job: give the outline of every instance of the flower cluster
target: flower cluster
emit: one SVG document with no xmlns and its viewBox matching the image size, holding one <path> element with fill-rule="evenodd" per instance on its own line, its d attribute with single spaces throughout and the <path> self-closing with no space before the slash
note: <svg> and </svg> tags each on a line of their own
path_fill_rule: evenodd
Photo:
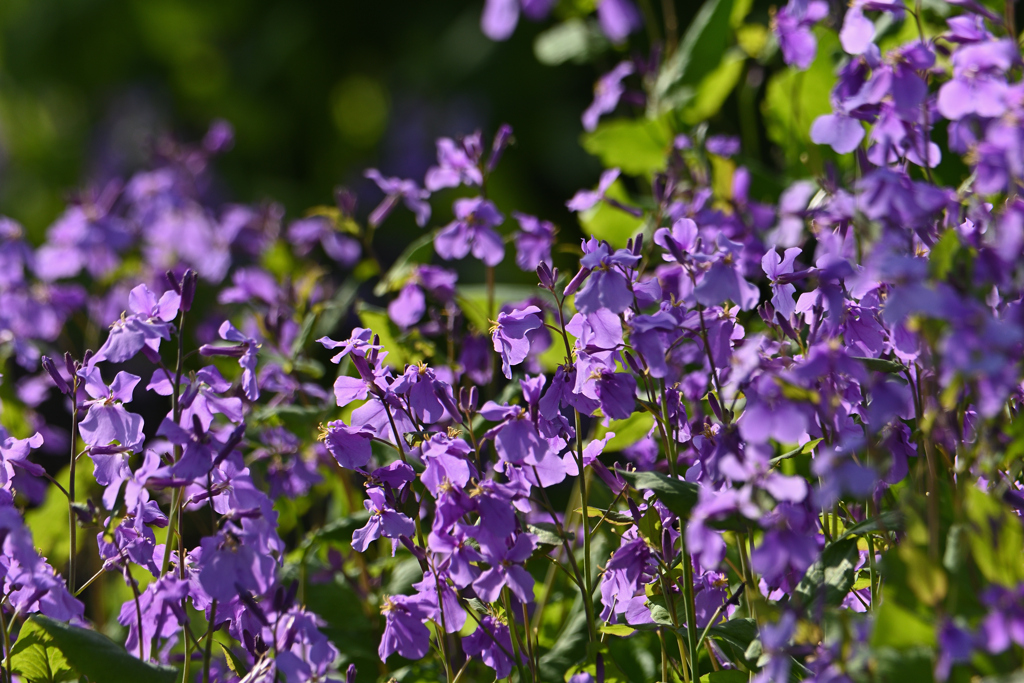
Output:
<svg viewBox="0 0 1024 683">
<path fill-rule="evenodd" d="M 57 621 L 86 633 L 105 610 L 78 600 L 98 581 L 118 597 L 114 618 L 126 650 L 157 676 L 176 666 L 183 680 L 304 682 L 391 676 L 403 680 L 725 680 L 728 671 L 750 680 L 866 681 L 911 676 L 947 680 L 1017 672 L 1024 647 L 1024 434 L 1016 420 L 1023 404 L 1024 87 L 1011 7 L 1003 17 L 967 0 L 941 14 L 882 0 L 854 1 L 833 31 L 827 2 L 792 0 L 772 15 L 771 26 L 789 84 L 807 69 L 836 73 L 825 112 L 804 123 L 809 152 L 829 161 L 771 197 L 739 138 L 681 123 L 712 107 L 672 52 L 622 62 L 599 81 L 583 122 L 586 146 L 612 167 L 566 202 L 586 234 L 560 243 L 552 221 L 503 208 L 486 191 L 513 139 L 511 128 L 437 140 L 437 160 L 420 181 L 365 171 L 385 197 L 362 218 L 352 193 L 286 225 L 281 207 L 210 206 L 208 161 L 229 145 L 230 131 L 217 123 L 199 148 L 165 143 L 160 167 L 77 200 L 34 248 L 11 220 L 0 222 L 0 347 L 13 361 L 17 429 L 0 432 L 0 617 L 7 677 L 33 680 L 22 635 Z M 391 264 L 379 263 L 373 240 L 400 204 L 427 233 Z M 487 0 L 482 27 L 495 40 L 509 37 L 521 12 L 538 21 L 553 9 L 549 1 Z M 682 39 L 679 51 L 708 46 L 706 30 L 752 35 L 733 3 L 716 0 Z M 600 0 L 596 19 L 610 43 L 621 44 L 642 21 L 630 0 Z M 433 227 L 433 197 L 452 197 L 451 222 Z M 626 100 L 641 103 L 646 118 L 607 120 Z M 364 273 L 379 274 L 369 302 L 354 300 Z M 653 131 L 666 137 L 656 154 L 632 147 Z M 531 288 L 498 285 L 497 270 L 531 280 Z M 46 525 L 40 516 L 66 500 L 68 515 Z M 484 286 L 466 283 L 465 271 L 487 273 Z M 67 665 L 85 672 L 89 664 L 68 650 Z M 891 25 L 902 25 L 901 42 L 882 39 Z M 644 92 L 627 95 L 626 82 L 636 76 Z M 37 549 L 32 529 L 55 540 Z"/>
</svg>

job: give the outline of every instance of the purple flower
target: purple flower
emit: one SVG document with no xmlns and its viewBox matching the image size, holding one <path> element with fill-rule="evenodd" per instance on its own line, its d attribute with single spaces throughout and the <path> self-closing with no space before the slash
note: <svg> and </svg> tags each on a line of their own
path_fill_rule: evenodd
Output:
<svg viewBox="0 0 1024 683">
<path fill-rule="evenodd" d="M 83 368 L 78 374 L 84 381 L 84 389 L 93 398 L 84 403 L 89 407 L 89 412 L 79 426 L 79 430 L 86 444 L 93 447 L 104 446 L 116 442 L 126 450 L 135 451 L 143 444 L 143 420 L 141 416 L 127 412 L 121 404 L 131 401 L 134 389 L 140 380 L 138 376 L 123 372 L 119 372 L 109 387 L 103 382 L 101 374 L 97 366 Z"/>
<path fill-rule="evenodd" d="M 387 310 L 390 319 L 403 329 L 411 327 L 421 319 L 426 311 L 426 302 L 423 292 L 415 282 L 409 281 L 402 289 L 397 297 L 389 303 Z"/>
<path fill-rule="evenodd" d="M 603 609 L 600 619 L 614 623 L 617 615 L 625 612 L 631 599 L 653 576 L 655 563 L 650 550 L 643 538 L 636 536 L 630 539 L 624 534 L 621 546 L 615 551 L 605 567 L 600 587 Z"/>
<path fill-rule="evenodd" d="M 473 588 L 483 601 L 496 602 L 499 598 L 502 587 L 507 586 L 514 595 L 523 603 L 529 603 L 533 601 L 534 578 L 521 565 L 532 553 L 535 547 L 533 539 L 528 534 L 520 534 L 510 548 L 505 541 L 496 539 L 482 529 L 478 533 L 483 558 L 491 566 L 474 581 Z"/>
<path fill-rule="evenodd" d="M 25 439 L 17 439 L 13 437 L 7 437 L 0 444 L 0 490 L 12 491 L 12 482 L 16 475 L 15 467 L 37 476 L 41 476 L 45 470 L 39 465 L 27 460 L 31 450 L 40 448 L 44 442 L 43 436 L 38 432 Z M 4 436 L 5 432 L 0 427 L 0 436 Z"/>
<path fill-rule="evenodd" d="M 481 28 L 484 34 L 493 40 L 504 41 L 511 36 L 518 22 L 520 10 L 532 21 L 540 21 L 548 15 L 556 0 L 487 0 L 481 20 Z"/>
<path fill-rule="evenodd" d="M 504 259 L 504 246 L 502 238 L 494 229 L 504 221 L 504 217 L 492 203 L 480 197 L 456 200 L 454 204 L 455 220 L 444 228 L 435 236 L 434 243 L 437 254 L 447 260 L 462 259 L 472 252 L 473 256 L 490 266 L 495 266 Z"/>
<path fill-rule="evenodd" d="M 128 317 L 123 316 L 111 326 L 111 331 L 106 341 L 92 358 L 93 363 L 105 360 L 114 363 L 126 362 L 146 346 L 158 353 L 161 339 L 169 341 L 172 328 L 170 323 L 178 313 L 181 296 L 172 290 L 165 291 L 159 301 L 144 283 L 132 289 L 129 295 L 129 305 L 134 314 Z"/>
<path fill-rule="evenodd" d="M 953 54 L 953 79 L 943 85 L 939 91 L 937 107 L 940 114 L 949 120 L 958 120 L 972 113 L 982 117 L 998 117 L 1006 110 L 1007 84 L 1004 74 L 1020 61 L 1019 49 L 1011 38 L 966 45 Z"/>
<path fill-rule="evenodd" d="M 385 618 L 385 625 L 379 649 L 379 655 L 382 661 L 386 661 L 389 656 L 396 652 L 404 658 L 412 660 L 422 659 L 429 649 L 430 634 L 423 622 L 430 617 L 430 607 L 421 595 L 411 596 L 396 595 L 383 597 L 381 611 Z"/>
<path fill-rule="evenodd" d="M 794 273 L 794 260 L 802 252 L 800 248 L 793 247 L 786 250 L 783 259 L 779 257 L 777 251 L 773 248 L 766 252 L 761 262 L 763 270 L 771 282 L 771 287 L 773 294 L 771 302 L 776 312 L 782 315 L 784 319 L 788 320 L 795 310 L 796 305 L 793 296 L 796 290 L 794 286 L 786 282 L 780 282 L 780 276 Z"/>
<path fill-rule="evenodd" d="M 261 561 L 257 550 L 240 536 L 230 529 L 224 529 L 215 536 L 206 537 L 201 540 L 201 559 L 198 581 L 202 588 L 210 598 L 226 602 L 237 596 L 241 591 L 252 591 L 261 592 L 268 585 L 261 569 Z"/>
<path fill-rule="evenodd" d="M 431 205 L 426 201 L 430 195 L 429 191 L 420 189 L 414 181 L 391 177 L 385 178 L 375 169 L 369 169 L 363 174 L 368 178 L 374 181 L 385 194 L 385 199 L 371 213 L 367 221 L 373 226 L 379 226 L 388 216 L 399 200 L 403 201 L 407 208 L 414 213 L 417 225 L 421 227 L 425 226 L 431 215 Z"/>
<path fill-rule="evenodd" d="M 981 596 L 982 602 L 989 608 L 989 612 L 982 622 L 980 628 L 986 650 L 994 654 L 1004 652 L 1013 644 L 1024 647 L 1024 601 L 1020 587 L 1013 590 L 994 585 L 986 589 Z"/>
<path fill-rule="evenodd" d="M 817 41 L 810 28 L 828 14 L 828 3 L 821 0 L 791 0 L 775 15 L 772 27 L 778 37 L 784 61 L 800 70 L 806 70 L 815 59 L 817 48 Z"/>
<path fill-rule="evenodd" d="M 970 662 L 974 648 L 974 639 L 971 633 L 946 619 L 938 632 L 938 656 L 935 667 L 935 676 L 938 681 L 948 680 L 953 664 Z"/>
<path fill-rule="evenodd" d="M 741 147 L 739 138 L 735 136 L 723 135 L 713 135 L 708 137 L 705 146 L 709 153 L 724 157 L 732 157 L 739 153 Z"/>
<path fill-rule="evenodd" d="M 875 34 L 874 23 L 863 14 L 863 2 L 855 2 L 846 12 L 843 25 L 839 35 L 843 49 L 848 53 L 854 55 L 859 55 L 865 52 L 872 43 Z"/>
<path fill-rule="evenodd" d="M 513 211 L 513 216 L 520 223 L 521 231 L 515 234 L 515 243 L 517 252 L 516 263 L 523 270 L 529 272 L 535 271 L 542 262 L 552 267 L 551 249 L 555 235 L 555 228 L 553 224 L 528 215 Z"/>
<path fill-rule="evenodd" d="M 275 631 L 282 632 L 280 636 L 275 633 L 274 642 L 283 641 L 285 650 L 277 652 L 275 662 L 278 671 L 284 674 L 284 683 L 304 683 L 308 681 L 322 681 L 333 680 L 327 676 L 339 653 L 337 649 L 319 629 L 326 624 L 319 616 L 310 611 L 297 607 L 292 607 L 288 612 L 275 618 Z M 349 670 L 353 679 L 355 675 L 355 665 L 350 665 Z"/>
<path fill-rule="evenodd" d="M 462 639 L 463 650 L 469 657 L 478 657 L 495 672 L 496 680 L 507 678 L 510 674 L 514 663 L 507 653 L 514 652 L 508 625 L 489 615 L 485 615 L 480 621 L 480 626 L 471 634 Z"/>
<path fill-rule="evenodd" d="M 255 339 L 245 335 L 232 325 L 230 321 L 225 320 L 221 325 L 218 331 L 219 335 L 223 340 L 237 343 L 231 347 L 216 346 L 205 344 L 200 348 L 200 353 L 205 356 L 230 356 L 239 358 L 239 364 L 242 369 L 241 383 L 247 398 L 251 401 L 256 401 L 259 397 L 259 387 L 256 375 L 257 352 L 261 345 Z"/>
<path fill-rule="evenodd" d="M 581 260 L 581 273 L 586 280 L 575 296 L 576 307 L 581 313 L 588 314 L 604 308 L 616 314 L 622 313 L 633 304 L 633 295 L 627 275 L 640 263 L 640 257 L 625 248 L 612 252 L 607 242 L 592 240 L 584 248 L 585 254 Z M 574 280 L 578 281 L 580 275 Z"/>
<path fill-rule="evenodd" d="M 323 435 L 323 439 L 328 450 L 341 467 L 348 469 L 362 469 L 369 463 L 372 457 L 372 430 L 365 427 L 352 427 L 339 420 L 328 423 Z"/>
<path fill-rule="evenodd" d="M 446 570 L 453 582 L 458 587 L 463 588 L 471 584 L 480 574 L 480 568 L 474 562 L 478 563 L 483 562 L 483 557 L 469 541 L 468 527 L 463 522 L 457 522 L 451 528 L 451 533 L 443 532 L 436 529 L 432 530 L 428 538 L 428 547 L 441 562 L 440 567 Z"/>
<path fill-rule="evenodd" d="M 613 168 L 605 171 L 601 174 L 598 186 L 596 190 L 580 190 L 565 204 L 570 211 L 577 212 L 589 210 L 605 198 L 607 192 L 611 186 L 617 179 L 621 171 L 617 168 Z"/>
<path fill-rule="evenodd" d="M 52 567 L 35 551 L 31 534 L 10 498 L 3 499 L 4 492 L 0 490 L 0 587 L 7 595 L 9 605 L 19 614 L 41 613 L 57 620 L 66 621 L 82 616 L 85 607 L 66 590 L 64 581 L 56 576 Z"/>
<path fill-rule="evenodd" d="M 466 335 L 463 339 L 459 362 L 465 374 L 471 382 L 479 386 L 489 385 L 493 375 L 493 368 L 491 362 L 491 352 L 492 342 L 485 337 L 474 335 Z"/>
<path fill-rule="evenodd" d="M 366 526 L 355 531 L 352 538 L 352 547 L 359 552 L 365 552 L 369 544 L 382 536 L 392 539 L 392 555 L 397 547 L 398 540 L 401 536 L 412 537 L 415 532 L 414 522 L 407 516 L 395 510 L 393 504 L 389 504 L 384 489 L 377 487 L 372 487 L 367 489 L 368 500 L 364 501 L 364 506 L 370 514 L 370 519 Z"/>
<path fill-rule="evenodd" d="M 406 370 L 391 386 L 391 391 L 395 394 L 407 397 L 409 410 L 414 418 L 425 424 L 432 424 L 442 420 L 447 416 L 461 421 L 460 414 L 454 402 L 450 385 L 438 379 L 433 370 L 421 363 L 407 366 Z"/>
<path fill-rule="evenodd" d="M 816 118 L 812 125 L 810 132 L 811 140 L 817 144 L 826 144 L 832 147 L 838 154 L 848 154 L 857 148 L 864 137 L 864 130 L 861 122 L 843 113 L 822 115 Z"/>
<path fill-rule="evenodd" d="M 165 575 L 147 586 L 138 598 L 138 611 L 134 599 L 126 601 L 122 606 L 117 621 L 129 630 L 125 646 L 129 653 L 138 656 L 141 637 L 143 659 L 148 660 L 152 658 L 151 646 L 156 638 L 160 643 L 175 638 L 180 633 L 182 625 L 188 622 L 188 617 L 182 605 L 185 598 L 189 596 L 189 584 L 173 575 Z"/>
<path fill-rule="evenodd" d="M 508 313 L 499 313 L 498 319 L 491 330 L 494 350 L 500 354 L 502 359 L 502 371 L 506 378 L 511 379 L 511 366 L 521 364 L 530 353 L 530 341 L 526 334 L 544 325 L 540 309 L 536 306 L 527 306 L 526 308 Z"/>
<path fill-rule="evenodd" d="M 288 240 L 295 248 L 296 253 L 302 256 L 308 255 L 316 242 L 320 243 L 325 253 L 332 259 L 344 267 L 351 267 L 358 262 L 361 252 L 361 247 L 358 240 L 337 230 L 331 220 L 325 216 L 313 216 L 292 222 L 287 231 Z"/>
<path fill-rule="evenodd" d="M 195 373 L 194 379 L 187 376 L 182 377 L 179 405 L 182 410 L 179 425 L 188 429 L 193 423 L 193 418 L 198 418 L 204 430 L 209 430 L 217 413 L 223 415 L 231 422 L 237 424 L 241 422 L 243 417 L 243 403 L 240 398 L 233 396 L 221 396 L 231 389 L 231 383 L 222 376 L 215 366 L 207 366 Z M 172 396 L 173 386 L 171 381 L 163 370 L 156 370 L 146 389 L 163 396 Z"/>
<path fill-rule="evenodd" d="M 635 30 L 641 26 L 641 17 L 636 8 L 630 0 L 598 0 L 597 11 L 598 20 L 602 30 L 611 42 L 617 44 L 622 42 Z"/>
<path fill-rule="evenodd" d="M 739 305 L 742 310 L 750 310 L 756 306 L 760 297 L 757 287 L 746 280 L 739 270 L 737 260 L 741 246 L 719 235 L 718 239 L 720 252 L 718 260 L 713 263 L 695 288 L 694 295 L 697 301 L 705 306 L 715 306 L 730 301 Z"/>
<path fill-rule="evenodd" d="M 441 138 L 437 140 L 437 151 L 438 165 L 428 169 L 424 183 L 427 190 L 434 192 L 444 188 L 457 187 L 462 184 L 469 186 L 480 186 L 483 182 L 483 176 L 479 166 L 482 153 L 481 134 L 477 132 L 456 142 L 449 138 Z"/>
<path fill-rule="evenodd" d="M 602 411 L 607 418 L 619 420 L 628 418 L 633 412 L 636 406 L 636 397 L 637 382 L 633 375 L 628 373 L 603 371 L 597 381 L 596 392 Z"/>
<path fill-rule="evenodd" d="M 623 61 L 609 72 L 600 77 L 594 86 L 594 100 L 582 115 L 582 122 L 585 130 L 590 131 L 596 129 L 600 116 L 613 111 L 618 104 L 625 90 L 622 81 L 634 72 L 635 68 L 631 61 Z"/>
<path fill-rule="evenodd" d="M 502 421 L 484 435 L 494 440 L 495 450 L 501 459 L 507 462 L 519 463 L 525 460 L 533 464 L 539 463 L 548 450 L 548 444 L 541 436 L 536 426 L 530 418 L 530 414 L 519 406 L 499 406 L 491 400 L 481 408 L 480 414 L 487 420 Z"/>
</svg>

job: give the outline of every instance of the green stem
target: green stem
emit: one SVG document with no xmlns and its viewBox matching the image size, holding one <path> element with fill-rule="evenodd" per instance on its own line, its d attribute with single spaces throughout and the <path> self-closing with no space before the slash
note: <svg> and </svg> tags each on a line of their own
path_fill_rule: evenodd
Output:
<svg viewBox="0 0 1024 683">
<path fill-rule="evenodd" d="M 514 659 L 514 663 L 519 674 L 521 683 L 525 683 L 527 679 L 522 666 L 521 646 L 518 632 L 515 626 L 514 612 L 512 610 L 507 587 L 502 587 L 502 596 L 506 613 L 507 625 L 512 636 L 512 642 Z"/>
<path fill-rule="evenodd" d="M 67 493 L 69 518 L 69 558 L 67 584 L 70 593 L 75 594 L 76 557 L 77 545 L 77 524 L 74 506 L 76 499 L 75 487 L 76 483 L 76 436 L 78 417 L 77 391 L 79 384 L 77 375 L 73 378 L 72 387 L 72 394 L 73 410 L 70 453 L 70 467 L 69 471 L 70 477 Z"/>
<path fill-rule="evenodd" d="M 205 638 L 205 645 L 203 665 L 203 683 L 209 683 L 210 677 L 210 671 L 212 655 L 213 631 L 216 618 L 217 601 L 213 600 L 211 604 L 211 616 L 207 631 Z"/>
<path fill-rule="evenodd" d="M 182 626 L 184 642 L 184 658 L 182 674 L 182 683 L 190 683 L 190 679 L 191 649 L 192 642 L 189 638 L 188 626 Z"/>
<path fill-rule="evenodd" d="M 686 545 L 685 536 L 682 520 L 680 520 L 680 541 L 683 567 L 684 571 L 683 581 L 684 595 L 684 609 L 687 628 L 686 630 L 692 679 L 696 682 L 700 677 L 698 662 L 698 645 L 696 629 L 696 618 L 693 571 L 691 558 Z"/>
<path fill-rule="evenodd" d="M 6 667 L 7 679 L 7 683 L 13 683 L 11 647 L 10 636 L 8 631 L 5 617 L 3 611 L 2 601 L 0 601 L 0 629 L 3 633 L 3 641 L 4 655 Z"/>
<path fill-rule="evenodd" d="M 576 452 L 576 457 L 579 473 L 579 479 L 582 513 L 582 522 L 584 535 L 583 576 L 585 591 L 584 602 L 588 619 L 588 626 L 591 642 L 598 639 L 592 608 L 593 594 L 590 549 L 590 529 L 589 516 L 587 512 L 589 508 L 586 472 L 583 457 L 584 446 L 581 431 L 581 418 L 578 410 L 574 409 L 577 447 Z"/>
</svg>

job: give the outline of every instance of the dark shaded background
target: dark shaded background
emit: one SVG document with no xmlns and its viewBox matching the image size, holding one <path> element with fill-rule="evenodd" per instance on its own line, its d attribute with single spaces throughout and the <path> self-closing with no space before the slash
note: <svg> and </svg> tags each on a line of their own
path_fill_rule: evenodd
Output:
<svg viewBox="0 0 1024 683">
<path fill-rule="evenodd" d="M 598 72 L 591 66 L 544 67 L 532 55 L 533 38 L 542 27 L 523 21 L 510 42 L 494 44 L 479 32 L 481 0 L 360 2 L 345 0 L 6 0 L 0 4 L 0 212 L 21 221 L 37 243 L 72 191 L 145 167 L 156 136 L 170 134 L 181 140 L 198 141 L 212 119 L 225 118 L 236 127 L 235 149 L 217 161 L 225 199 L 247 202 L 280 200 L 291 219 L 312 205 L 330 203 L 334 186 L 345 183 L 368 190 L 360 172 L 367 166 L 419 179 L 434 157 L 434 138 L 482 129 L 488 138 L 502 121 L 513 125 L 519 145 L 507 156 L 491 190 L 505 205 L 567 221 L 562 204 L 577 188 L 594 183 L 600 166 L 579 147 L 580 114 L 592 97 L 591 85 Z M 364 213 L 380 195 L 364 192 Z M 621 57 L 608 54 L 608 66 Z"/>
</svg>

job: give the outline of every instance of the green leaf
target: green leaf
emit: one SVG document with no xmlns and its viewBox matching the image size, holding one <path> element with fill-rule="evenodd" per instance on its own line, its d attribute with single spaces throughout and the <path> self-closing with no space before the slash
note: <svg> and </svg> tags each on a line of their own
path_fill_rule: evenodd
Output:
<svg viewBox="0 0 1024 683">
<path fill-rule="evenodd" d="M 908 542 L 899 544 L 897 551 L 900 559 L 904 562 L 909 579 L 908 586 L 920 602 L 930 606 L 935 606 L 946 596 L 949 585 L 947 576 L 943 568 L 939 565 L 932 563 L 926 552 Z"/>
<path fill-rule="evenodd" d="M 536 536 L 538 545 L 551 547 L 563 545 L 562 537 L 558 533 L 557 527 L 552 523 L 544 522 L 539 522 L 535 524 L 527 524 L 527 530 Z M 573 540 L 574 536 L 571 532 L 565 532 L 569 541 Z"/>
<path fill-rule="evenodd" d="M 748 618 L 736 618 L 712 627 L 708 630 L 708 635 L 731 644 L 745 650 L 758 635 L 758 629 L 755 620 Z"/>
<path fill-rule="evenodd" d="M 386 365 L 399 370 L 404 370 L 405 366 L 410 360 L 407 355 L 406 349 L 397 341 L 400 331 L 396 325 L 392 322 L 385 311 L 361 305 L 358 310 L 359 317 L 363 326 L 370 329 L 375 334 L 379 336 L 380 344 L 388 354 L 383 361 Z"/>
<path fill-rule="evenodd" d="M 865 365 L 868 369 L 873 371 L 900 375 L 908 368 L 897 361 L 878 358 L 851 356 L 851 360 L 858 361 Z"/>
<path fill-rule="evenodd" d="M 915 683 L 929 683 L 934 680 L 934 670 L 933 653 L 930 647 L 920 646 L 901 649 L 890 647 L 883 647 L 877 648 L 874 654 L 877 665 L 877 681 L 911 681 Z"/>
<path fill-rule="evenodd" d="M 600 202 L 594 207 L 578 214 L 578 219 L 584 233 L 608 242 L 615 248 L 622 248 L 626 246 L 628 240 L 643 227 L 644 223 L 641 219 L 604 202 Z M 606 194 L 611 198 L 628 203 L 629 198 L 621 182 L 615 181 Z"/>
<path fill-rule="evenodd" d="M 636 119 L 621 118 L 604 121 L 593 131 L 582 136 L 581 144 L 586 151 L 600 158 L 605 167 L 618 167 L 626 174 L 639 176 L 648 175 L 665 167 L 668 152 L 671 146 L 673 138 L 671 129 L 664 120 Z"/>
<path fill-rule="evenodd" d="M 823 439 L 817 438 L 811 440 L 804 444 L 792 450 L 774 457 L 769 461 L 770 465 L 774 466 L 783 461 L 794 457 L 798 455 L 807 455 L 812 454 L 814 449 Z"/>
<path fill-rule="evenodd" d="M 53 640 L 43 628 L 30 619 L 23 627 L 11 652 L 12 672 L 34 683 L 55 683 L 76 678 L 77 674 L 73 670 L 62 653 L 53 644 Z"/>
<path fill-rule="evenodd" d="M 809 606 L 818 599 L 823 599 L 826 605 L 835 606 L 840 604 L 852 587 L 856 579 L 854 570 L 859 559 L 857 541 L 854 537 L 831 543 L 823 552 L 821 558 L 811 566 L 794 591 L 796 595 L 801 597 L 805 605 Z"/>
<path fill-rule="evenodd" d="M 608 432 L 612 432 L 616 435 L 605 444 L 604 452 L 608 453 L 620 451 L 636 443 L 649 433 L 654 423 L 654 418 L 650 413 L 642 412 L 636 412 L 626 419 L 620 420 L 614 420 L 606 427 L 600 424 L 594 438 L 603 438 Z"/>
<path fill-rule="evenodd" d="M 819 27 L 814 31 L 818 42 L 817 57 L 807 71 L 799 72 L 792 68 L 785 69 L 768 80 L 762 107 L 767 135 L 785 154 L 787 162 L 796 169 L 806 166 L 806 158 L 800 157 L 813 149 L 817 155 L 826 150 L 811 143 L 809 131 L 815 118 L 832 112 L 829 95 L 836 79 L 834 72 L 833 53 L 840 48 L 835 32 Z"/>
<path fill-rule="evenodd" d="M 711 0 L 703 4 L 681 40 L 678 48 L 661 70 L 655 83 L 654 100 L 659 110 L 673 109 L 685 104 L 692 98 L 695 89 L 719 64 L 728 47 L 731 34 L 730 22 L 734 4 L 733 0 Z"/>
<path fill-rule="evenodd" d="M 243 678 L 248 674 L 248 668 L 244 660 L 239 657 L 232 649 L 223 643 L 216 641 L 225 656 L 228 668 L 238 677 Z"/>
<path fill-rule="evenodd" d="M 661 532 L 662 528 L 660 515 L 654 506 L 649 506 L 644 513 L 638 526 L 638 531 L 643 537 L 656 546 L 660 544 L 661 540 Z"/>
<path fill-rule="evenodd" d="M 586 655 L 587 644 L 588 640 L 586 615 L 583 607 L 582 598 L 577 596 L 570 613 L 564 620 L 552 647 L 540 657 L 539 664 L 540 679 L 544 681 L 559 681 L 564 680 L 564 673 Z"/>
<path fill-rule="evenodd" d="M 301 545 L 302 549 L 308 549 L 319 542 L 331 542 L 343 545 L 351 543 L 352 533 L 357 529 L 365 525 L 369 517 L 367 511 L 358 511 L 343 518 L 335 520 L 307 534 Z"/>
<path fill-rule="evenodd" d="M 708 632 L 708 636 L 716 639 L 733 661 L 738 661 L 749 667 L 754 663 L 747 654 L 751 647 L 752 643 L 757 643 L 759 648 L 757 623 L 753 619 L 745 618 L 735 618 L 710 628 Z"/>
<path fill-rule="evenodd" d="M 374 288 L 374 295 L 383 296 L 390 291 L 395 291 L 401 288 L 412 273 L 414 265 L 422 263 L 429 263 L 432 253 L 433 233 L 426 233 L 408 245 L 389 270 L 384 275 Z"/>
<path fill-rule="evenodd" d="M 887 646 L 900 649 L 921 645 L 934 647 L 936 642 L 934 626 L 922 620 L 894 600 L 883 600 L 876 609 L 875 624 L 870 642 L 873 649 Z"/>
<path fill-rule="evenodd" d="M 26 524 L 31 532 L 34 544 L 42 555 L 48 559 L 52 566 L 61 566 L 67 562 L 70 537 L 67 510 L 67 499 L 62 491 L 56 487 L 48 487 L 44 504 L 26 512 L 24 516 Z M 76 471 L 76 486 L 79 492 L 87 491 L 96 486 L 91 467 L 78 467 Z M 65 467 L 54 477 L 67 490 L 70 478 L 70 468 Z M 79 533 L 76 539 L 78 550 L 82 550 L 87 534 Z M 11 403 L 4 403 L 4 411 Z"/>
<path fill-rule="evenodd" d="M 607 510 L 591 506 L 587 507 L 587 516 L 592 518 L 603 519 L 608 523 L 618 525 L 628 525 L 630 526 L 634 524 L 634 520 L 632 516 L 628 514 L 612 510 Z M 576 508 L 575 511 L 578 514 L 582 512 L 582 508 Z"/>
<path fill-rule="evenodd" d="M 956 230 L 951 228 L 945 231 L 932 248 L 929 257 L 929 271 L 931 276 L 939 280 L 944 280 L 953 268 L 955 256 L 960 247 L 960 239 Z"/>
<path fill-rule="evenodd" d="M 625 624 L 603 624 L 599 629 L 601 633 L 605 633 L 616 636 L 624 637 L 632 635 L 637 630 Z"/>
<path fill-rule="evenodd" d="M 1015 586 L 1024 576 L 1024 533 L 1017 517 L 1002 503 L 981 490 L 972 486 L 965 489 L 966 500 L 964 506 L 970 525 L 968 536 L 973 557 L 983 575 L 990 581 L 1007 586 Z"/>
<path fill-rule="evenodd" d="M 38 625 L 52 640 L 52 645 L 57 648 L 76 671 L 92 680 L 107 683 L 136 683 L 141 680 L 150 683 L 174 683 L 179 677 L 176 669 L 148 664 L 129 654 L 123 647 L 101 633 L 73 626 L 39 615 L 33 615 L 30 620 Z"/>
<path fill-rule="evenodd" d="M 749 679 L 749 674 L 735 669 L 713 671 L 700 677 L 700 683 L 746 683 Z"/>
<path fill-rule="evenodd" d="M 482 285 L 457 286 L 457 301 L 462 311 L 477 334 L 490 337 L 490 318 L 487 308 L 488 294 L 486 286 Z M 523 301 L 537 294 L 539 290 L 536 286 L 502 284 L 495 287 L 493 292 L 495 312 L 499 310 L 505 303 Z"/>
<path fill-rule="evenodd" d="M 671 478 L 663 474 L 655 472 L 631 472 L 619 471 L 620 475 L 635 489 L 651 490 L 668 509 L 682 518 L 687 520 L 698 499 L 698 487 L 693 483 Z"/>
<path fill-rule="evenodd" d="M 681 111 L 681 117 L 686 124 L 693 125 L 709 119 L 719 112 L 724 103 L 739 81 L 742 74 L 746 56 L 742 50 L 733 49 L 726 52 L 718 66 L 702 80 L 696 88 L 692 101 Z"/>
<path fill-rule="evenodd" d="M 534 54 L 538 61 L 549 66 L 556 66 L 569 61 L 576 63 L 585 63 L 605 50 L 609 45 L 607 40 L 597 26 L 580 18 L 573 18 L 554 26 L 538 34 L 533 43 Z"/>
<path fill-rule="evenodd" d="M 871 533 L 889 531 L 901 531 L 903 528 L 904 518 L 901 512 L 897 510 L 888 510 L 854 525 L 846 530 L 837 540 L 842 540 L 854 536 L 865 535 Z"/>
</svg>

